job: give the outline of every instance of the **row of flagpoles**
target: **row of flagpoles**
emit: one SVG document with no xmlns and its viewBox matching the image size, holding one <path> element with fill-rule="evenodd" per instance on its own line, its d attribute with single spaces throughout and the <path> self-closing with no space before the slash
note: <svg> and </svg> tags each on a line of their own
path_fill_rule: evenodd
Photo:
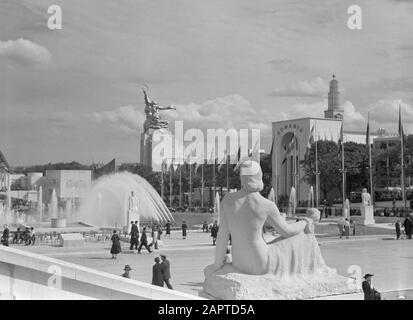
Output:
<svg viewBox="0 0 413 320">
<path fill-rule="evenodd" d="M 174 172 L 179 171 L 179 207 L 182 207 L 182 171 L 184 166 L 189 167 L 189 194 L 188 198 L 189 202 L 189 207 L 192 207 L 192 184 L 193 180 L 192 174 L 196 175 L 200 167 L 201 169 L 201 207 L 204 207 L 204 189 L 205 185 L 204 172 L 204 168 L 205 164 L 208 164 L 206 159 L 196 162 L 191 163 L 191 158 L 190 160 L 191 153 L 189 153 L 186 160 L 182 163 L 171 161 L 169 165 L 167 163 L 167 159 L 164 159 L 161 168 L 161 198 L 165 199 L 164 188 L 164 175 L 169 171 L 169 206 L 172 207 L 173 203 L 173 178 Z M 214 155 L 214 150 L 213 150 L 210 157 L 210 161 L 213 162 L 212 171 L 212 182 L 213 196 L 212 203 L 215 203 L 215 198 L 217 193 L 216 176 L 225 164 L 226 167 L 226 184 L 227 192 L 229 192 L 230 186 L 229 168 L 231 155 L 225 151 L 223 157 L 219 161 Z M 258 140 L 253 149 L 248 151 L 248 158 L 253 159 L 255 155 L 259 160 L 259 142 Z M 237 157 L 237 162 L 241 162 L 241 150 L 239 146 Z M 195 165 L 194 172 L 192 172 L 192 166 Z"/>
<path fill-rule="evenodd" d="M 401 111 L 401 107 L 399 104 L 398 127 L 398 135 L 400 140 L 401 152 L 401 178 L 400 176 L 402 195 L 403 207 L 406 208 L 405 180 L 404 155 L 404 134 L 402 122 Z M 366 145 L 368 157 L 369 165 L 369 179 L 371 198 L 371 202 L 374 203 L 374 194 L 373 175 L 372 158 L 372 154 L 370 136 L 370 128 L 369 121 L 370 123 L 369 111 L 368 116 L 366 134 Z M 346 195 L 345 190 L 345 173 L 344 150 L 343 128 L 344 122 L 344 116 L 343 118 L 340 133 L 339 144 L 339 148 L 341 151 L 342 173 L 343 205 L 343 209 L 345 206 L 345 201 Z M 316 165 L 317 163 L 317 154 L 316 156 Z M 316 153 L 317 151 L 317 144 L 316 146 Z"/>
<path fill-rule="evenodd" d="M 317 137 L 317 123 L 315 122 L 310 131 L 307 148 L 309 151 L 313 143 L 315 143 L 315 186 L 316 190 L 315 195 L 315 204 L 313 198 L 311 198 L 311 202 L 317 207 L 319 206 L 320 194 L 320 174 L 318 168 L 318 149 L 316 135 Z M 338 143 L 339 154 L 341 155 L 342 188 L 342 196 L 343 208 L 345 207 L 346 197 L 346 174 L 344 144 L 344 118 L 343 116 Z M 404 134 L 401 115 L 401 107 L 399 104 L 398 136 L 399 136 L 401 147 L 401 186 L 403 203 L 403 207 L 406 208 L 405 179 L 404 156 Z M 366 143 L 369 165 L 369 181 L 372 203 L 374 203 L 373 167 L 372 166 L 372 154 L 370 136 L 370 123 L 369 111 L 368 116 L 366 134 Z M 272 184 L 274 191 L 275 202 L 277 203 L 278 199 L 279 189 L 277 156 L 275 150 L 275 135 L 273 138 L 271 150 L 271 159 L 274 166 L 274 174 Z M 295 192 L 297 185 L 296 178 L 297 174 L 296 153 L 296 135 L 294 130 L 291 138 L 284 156 L 283 165 L 286 160 L 289 153 L 294 149 L 294 158 L 293 162 L 294 168 L 294 175 L 291 192 Z M 310 189 L 310 193 L 313 193 L 311 185 Z"/>
</svg>

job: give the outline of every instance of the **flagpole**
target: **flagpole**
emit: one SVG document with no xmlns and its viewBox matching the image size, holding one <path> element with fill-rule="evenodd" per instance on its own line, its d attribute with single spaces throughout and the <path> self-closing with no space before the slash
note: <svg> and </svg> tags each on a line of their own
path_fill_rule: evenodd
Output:
<svg viewBox="0 0 413 320">
<path fill-rule="evenodd" d="M 374 205 L 374 197 L 373 180 L 372 155 L 370 139 L 370 128 L 368 131 L 368 140 L 369 162 L 370 180 L 370 186 L 371 200 L 371 204 Z M 368 129 L 369 127 L 369 111 L 368 113 Z"/>
<path fill-rule="evenodd" d="M 343 129 L 344 123 L 344 116 L 343 114 L 342 125 L 342 141 L 341 145 L 342 151 L 341 149 L 342 159 L 342 194 L 343 214 L 344 216 L 345 198 L 345 192 L 346 194 L 345 187 L 345 171 L 344 152 L 344 127 Z"/>
<path fill-rule="evenodd" d="M 201 193 L 201 208 L 203 208 L 204 204 L 204 162 L 205 162 L 203 158 L 203 163 L 201 165 L 201 190 L 202 188 Z"/>
<path fill-rule="evenodd" d="M 316 180 L 316 208 L 320 207 L 319 206 L 319 181 L 318 162 L 318 151 L 317 132 L 317 122 L 315 122 L 314 134 L 315 142 L 315 162 Z"/>
<path fill-rule="evenodd" d="M 170 184 L 169 182 L 170 193 L 169 191 L 170 195 L 169 200 L 170 204 L 170 208 L 172 208 L 173 203 L 172 199 L 173 191 L 173 178 L 172 174 L 173 164 L 172 161 L 169 169 Z"/>
<path fill-rule="evenodd" d="M 161 173 L 161 199 L 164 200 L 164 161 L 162 162 Z"/>
<path fill-rule="evenodd" d="M 214 193 L 213 191 L 213 196 L 212 201 L 213 199 L 212 206 L 215 202 L 216 188 L 216 164 L 217 160 L 215 157 L 213 167 L 213 187 Z"/>
<path fill-rule="evenodd" d="M 404 167 L 404 133 L 402 128 L 401 115 L 401 107 L 399 104 L 399 131 L 401 146 L 401 187 L 402 191 L 403 207 L 406 208 L 405 186 Z"/>
<path fill-rule="evenodd" d="M 294 157 L 293 162 L 294 168 L 293 173 L 294 171 L 294 176 L 293 185 L 296 190 L 297 190 L 296 178 L 297 174 L 297 170 L 296 155 L 297 157 L 296 150 L 296 146 L 297 148 L 296 141 L 296 133 L 294 129 Z"/>
<path fill-rule="evenodd" d="M 226 179 L 227 189 L 227 193 L 229 193 L 229 155 L 227 155 L 226 172 Z"/>
<path fill-rule="evenodd" d="M 179 167 L 179 207 L 182 208 L 182 164 L 180 164 Z"/>
<path fill-rule="evenodd" d="M 189 180 L 190 184 L 189 195 L 189 212 L 190 212 L 192 204 L 192 166 L 189 162 Z"/>
</svg>

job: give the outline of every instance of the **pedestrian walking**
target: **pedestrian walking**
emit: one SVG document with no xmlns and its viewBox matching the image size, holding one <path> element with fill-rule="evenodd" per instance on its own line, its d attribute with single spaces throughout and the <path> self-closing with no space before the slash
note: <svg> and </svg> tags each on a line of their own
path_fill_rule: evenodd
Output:
<svg viewBox="0 0 413 320">
<path fill-rule="evenodd" d="M 142 248 L 142 246 L 146 246 L 145 247 L 148 251 L 150 253 L 152 252 L 149 247 L 148 244 L 146 232 L 146 227 L 144 227 L 142 231 L 141 239 L 140 240 L 140 244 L 138 249 L 138 253 L 140 253 Z"/>
<path fill-rule="evenodd" d="M 164 285 L 164 281 L 163 274 L 162 270 L 163 268 L 160 262 L 161 262 L 160 258 L 158 257 L 157 257 L 154 259 L 155 263 L 153 266 L 152 273 L 152 284 L 158 286 L 163 287 Z"/>
<path fill-rule="evenodd" d="M 3 235 L 2 233 L 1 243 L 5 246 L 9 246 L 9 238 L 10 232 L 7 224 L 5 224 L 4 226 Z"/>
<path fill-rule="evenodd" d="M 118 255 L 121 251 L 121 248 L 120 239 L 119 235 L 118 235 L 116 230 L 113 230 L 113 234 L 111 238 L 112 244 L 112 246 L 110 252 L 112 255 L 112 259 L 117 259 L 117 253 Z"/>
<path fill-rule="evenodd" d="M 166 233 L 165 237 L 167 236 L 171 237 L 171 225 L 169 221 L 165 224 L 165 229 Z"/>
<path fill-rule="evenodd" d="M 398 218 L 395 224 L 396 238 L 398 241 L 400 238 L 401 232 L 400 221 Z"/>
<path fill-rule="evenodd" d="M 213 241 L 213 245 L 215 246 L 218 233 L 219 229 L 219 227 L 217 223 L 217 221 L 215 221 L 211 229 L 211 236 Z"/>
<path fill-rule="evenodd" d="M 350 229 L 350 224 L 348 220 L 348 218 L 346 218 L 344 224 L 344 233 L 346 237 L 346 239 L 349 239 Z"/>
<path fill-rule="evenodd" d="M 158 235 L 157 239 L 160 240 L 161 240 L 161 236 L 163 233 L 162 226 L 159 224 L 157 227 Z"/>
<path fill-rule="evenodd" d="M 187 234 L 187 228 L 188 228 L 186 223 L 184 220 L 181 227 L 182 229 L 182 236 L 185 241 Z"/>
<path fill-rule="evenodd" d="M 129 278 L 130 278 L 130 271 L 132 270 L 130 266 L 131 265 L 125 265 L 124 270 L 124 274 L 123 272 L 122 277 Z"/>
<path fill-rule="evenodd" d="M 412 239 L 413 224 L 410 217 L 408 216 L 406 216 L 404 221 L 403 224 L 405 231 L 407 239 Z"/>
<path fill-rule="evenodd" d="M 170 282 L 171 275 L 170 274 L 170 263 L 165 254 L 161 254 L 162 264 L 161 262 L 163 279 L 165 283 L 169 289 L 173 289 L 173 288 Z"/>
<path fill-rule="evenodd" d="M 132 220 L 131 223 L 130 240 L 130 250 L 132 250 L 135 248 L 136 251 L 138 249 L 139 241 L 139 232 L 137 224 L 135 224 Z"/>
</svg>

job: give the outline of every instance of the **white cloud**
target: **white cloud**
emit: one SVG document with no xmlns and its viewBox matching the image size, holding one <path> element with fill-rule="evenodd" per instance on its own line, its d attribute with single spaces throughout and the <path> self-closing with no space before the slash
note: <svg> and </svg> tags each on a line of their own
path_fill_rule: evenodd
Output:
<svg viewBox="0 0 413 320">
<path fill-rule="evenodd" d="M 399 105 L 401 106 L 402 119 L 405 133 L 412 133 L 413 119 L 413 107 L 399 99 L 381 99 L 374 103 L 369 106 L 370 115 L 370 119 L 374 122 L 376 127 L 381 127 L 391 132 L 396 133 L 398 129 Z"/>
<path fill-rule="evenodd" d="M 21 38 L 16 40 L 0 41 L 0 58 L 3 58 L 11 62 L 16 65 L 25 65 L 23 66 L 44 64 L 48 63 L 51 59 L 51 54 L 48 49 L 29 40 L 23 39 Z"/>
<path fill-rule="evenodd" d="M 128 133 L 136 133 L 139 129 L 143 128 L 143 124 L 145 120 L 143 113 L 139 112 L 137 108 L 131 105 L 122 106 L 115 109 L 85 114 L 85 116 L 99 125 L 107 126 L 124 131 Z"/>
<path fill-rule="evenodd" d="M 204 128 L 204 129 L 213 128 L 222 128 L 226 130 L 232 128 L 238 129 L 243 128 L 253 129 L 270 130 L 270 124 L 268 114 L 264 109 L 257 113 L 257 108 L 251 105 L 250 101 L 239 95 L 235 94 L 223 97 L 220 97 L 200 103 L 180 104 L 175 104 L 177 110 L 175 112 L 165 113 L 165 117 L 186 122 L 185 126 Z"/>
<path fill-rule="evenodd" d="M 280 113 L 281 120 L 286 120 L 298 118 L 311 117 L 319 117 L 324 118 L 324 112 L 327 108 L 327 100 L 307 104 L 305 103 L 300 103 L 296 104 L 284 109 L 289 110 Z M 366 119 L 361 113 L 357 111 L 354 105 L 349 101 L 347 101 L 340 106 L 344 109 L 345 115 L 344 119 L 345 121 L 345 128 L 348 130 L 362 130 L 366 124 Z"/>
<path fill-rule="evenodd" d="M 282 87 L 276 89 L 269 95 L 274 96 L 286 96 L 299 97 L 306 96 L 317 97 L 321 97 L 326 95 L 328 91 L 328 82 L 320 77 L 316 77 L 308 81 L 298 81 Z"/>
</svg>

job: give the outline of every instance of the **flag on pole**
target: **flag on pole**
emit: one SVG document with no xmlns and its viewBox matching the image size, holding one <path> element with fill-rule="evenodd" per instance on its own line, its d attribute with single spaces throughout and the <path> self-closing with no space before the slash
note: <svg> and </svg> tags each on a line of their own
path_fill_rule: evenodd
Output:
<svg viewBox="0 0 413 320">
<path fill-rule="evenodd" d="M 340 132 L 340 134 L 338 142 L 338 155 L 340 155 L 342 150 L 342 146 L 344 142 L 343 139 L 344 141 L 343 132 L 343 123 L 342 121 Z"/>
<path fill-rule="evenodd" d="M 368 119 L 366 133 L 366 145 L 368 154 L 369 154 L 370 146 L 370 136 L 369 121 L 369 112 L 368 114 Z"/>
<path fill-rule="evenodd" d="M 226 164 L 227 154 L 226 150 L 225 149 L 223 158 L 219 161 L 218 168 L 218 172 L 219 172 L 223 165 Z"/>
<path fill-rule="evenodd" d="M 315 128 L 314 125 L 313 125 L 310 131 L 310 133 L 307 146 L 308 149 L 311 149 L 311 146 L 314 142 L 315 141 L 314 136 L 314 132 Z"/>
<path fill-rule="evenodd" d="M 399 116 L 398 133 L 400 138 L 402 149 L 404 146 L 404 133 L 402 124 L 401 115 L 401 105 L 399 105 Z"/>
</svg>

